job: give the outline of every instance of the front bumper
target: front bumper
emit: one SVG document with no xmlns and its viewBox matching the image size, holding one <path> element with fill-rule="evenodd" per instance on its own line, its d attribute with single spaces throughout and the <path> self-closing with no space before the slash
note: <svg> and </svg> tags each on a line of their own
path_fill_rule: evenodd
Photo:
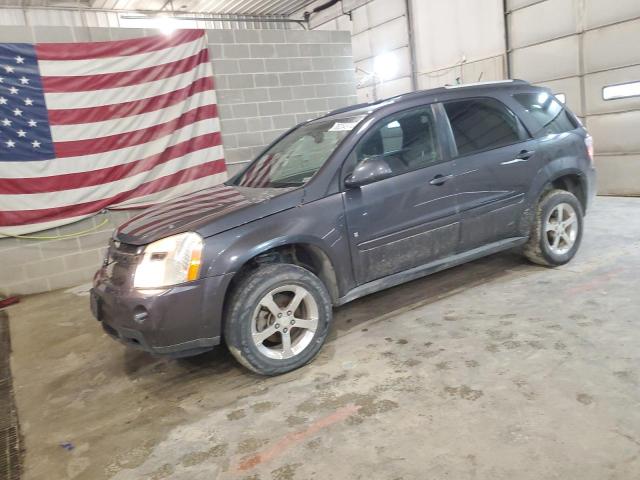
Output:
<svg viewBox="0 0 640 480">
<path fill-rule="evenodd" d="M 167 355 L 176 357 L 196 355 L 210 349 L 220 343 L 222 306 L 229 275 L 210 277 L 166 289 L 156 294 L 146 293 L 133 289 L 118 288 L 102 275 L 98 274 L 94 287 L 91 291 L 91 309 L 94 316 L 100 321 L 105 332 L 128 346 L 158 355 Z"/>
</svg>

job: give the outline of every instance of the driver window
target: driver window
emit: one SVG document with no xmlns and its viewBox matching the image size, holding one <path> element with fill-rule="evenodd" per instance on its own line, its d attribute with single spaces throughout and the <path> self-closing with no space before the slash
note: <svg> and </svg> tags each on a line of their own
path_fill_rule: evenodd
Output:
<svg viewBox="0 0 640 480">
<path fill-rule="evenodd" d="M 369 132 L 356 148 L 355 153 L 356 164 L 367 158 L 373 156 L 383 156 L 395 175 L 426 167 L 440 162 L 436 139 L 435 122 L 430 108 L 422 108 L 390 117 Z"/>
</svg>

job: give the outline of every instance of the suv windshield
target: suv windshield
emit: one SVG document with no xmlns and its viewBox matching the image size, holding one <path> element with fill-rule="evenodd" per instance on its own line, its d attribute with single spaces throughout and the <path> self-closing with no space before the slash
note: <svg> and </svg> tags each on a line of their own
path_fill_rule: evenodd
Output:
<svg viewBox="0 0 640 480">
<path fill-rule="evenodd" d="M 337 120 L 319 120 L 299 127 L 281 139 L 254 161 L 232 184 L 239 186 L 258 188 L 300 187 L 310 180 L 326 161 L 338 145 L 348 134 L 366 115 L 361 115 Z"/>
</svg>

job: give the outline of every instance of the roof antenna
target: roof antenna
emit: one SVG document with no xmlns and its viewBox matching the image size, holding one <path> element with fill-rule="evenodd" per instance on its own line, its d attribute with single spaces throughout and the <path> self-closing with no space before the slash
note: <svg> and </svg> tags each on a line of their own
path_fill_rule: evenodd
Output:
<svg viewBox="0 0 640 480">
<path fill-rule="evenodd" d="M 479 76 L 477 82 L 480 82 L 483 76 L 484 72 L 482 71 Z"/>
</svg>

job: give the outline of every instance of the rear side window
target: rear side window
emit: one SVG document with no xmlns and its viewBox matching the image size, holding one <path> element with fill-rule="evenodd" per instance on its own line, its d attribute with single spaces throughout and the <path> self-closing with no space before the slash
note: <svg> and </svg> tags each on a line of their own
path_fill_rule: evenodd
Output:
<svg viewBox="0 0 640 480">
<path fill-rule="evenodd" d="M 563 108 L 563 104 L 557 100 L 554 96 L 543 91 L 538 93 L 526 93 L 514 95 L 515 100 L 523 106 L 531 115 L 539 125 L 540 129 L 546 134 L 561 133 L 573 130 L 578 127 L 569 113 Z"/>
<path fill-rule="evenodd" d="M 453 133 L 458 152 L 460 156 L 513 144 L 526 139 L 526 134 L 521 123 L 514 113 L 509 110 L 505 105 L 494 99 L 486 98 L 449 102 L 444 105 Z"/>
</svg>

